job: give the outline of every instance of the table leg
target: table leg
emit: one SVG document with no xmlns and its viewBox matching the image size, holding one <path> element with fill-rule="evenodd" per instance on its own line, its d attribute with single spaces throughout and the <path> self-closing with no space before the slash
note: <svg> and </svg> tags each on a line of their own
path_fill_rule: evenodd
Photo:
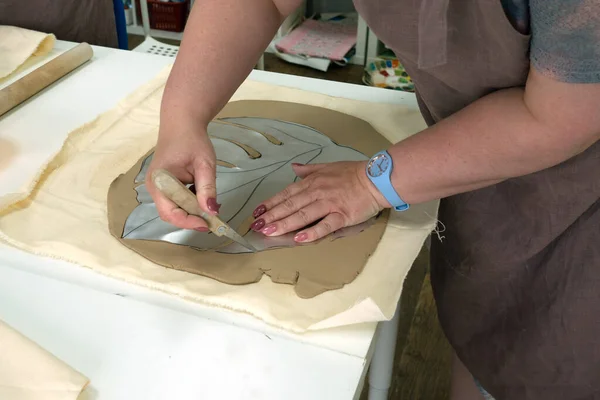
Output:
<svg viewBox="0 0 600 400">
<path fill-rule="evenodd" d="M 368 400 L 387 400 L 392 378 L 399 319 L 399 313 L 400 307 L 398 304 L 395 314 L 391 320 L 380 323 L 369 373 L 369 391 Z"/>
</svg>

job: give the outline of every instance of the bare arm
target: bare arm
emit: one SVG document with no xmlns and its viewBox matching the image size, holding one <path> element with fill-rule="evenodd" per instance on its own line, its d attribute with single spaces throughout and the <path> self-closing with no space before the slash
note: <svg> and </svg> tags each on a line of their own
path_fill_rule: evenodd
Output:
<svg viewBox="0 0 600 400">
<path fill-rule="evenodd" d="M 600 84 L 579 84 L 563 83 L 541 75 L 532 68 L 525 89 L 504 89 L 484 97 L 439 123 L 387 149 L 395 161 L 391 182 L 405 202 L 420 203 L 487 186 L 514 177 L 525 175 L 554 166 L 580 153 L 600 139 Z M 261 218 L 251 227 L 268 235 L 279 235 L 302 228 L 322 218 L 318 224 L 296 234 L 296 241 L 313 241 L 343 227 L 357 224 L 376 214 L 381 208 L 391 207 L 364 173 L 366 162 L 339 162 L 328 164 L 294 166 L 295 173 L 304 178 L 265 202 L 254 213 Z M 588 171 L 595 175 L 599 171 Z"/>
<path fill-rule="evenodd" d="M 428 129 L 392 147 L 389 151 L 393 158 L 395 167 L 392 177 L 392 182 L 405 202 L 418 203 L 440 198 L 490 185 L 510 178 L 524 175 L 554 166 L 578 154 L 596 142 L 600 137 L 600 114 L 598 106 L 600 99 L 600 84 L 574 84 L 559 82 L 542 75 L 532 68 L 525 89 L 509 89 L 498 91 L 479 100 L 459 112 Z"/>
<path fill-rule="evenodd" d="M 166 86 L 161 109 L 161 128 L 176 124 L 177 119 L 182 116 L 194 115 L 202 124 L 206 124 L 219 112 L 250 72 L 273 37 L 284 19 L 300 5 L 300 0 L 196 0 L 190 15 L 184 34 L 179 53 Z M 169 135 L 171 130 L 161 130 L 161 134 Z"/>
<path fill-rule="evenodd" d="M 155 202 L 159 215 L 164 220 L 183 229 L 206 229 L 206 223 L 198 217 L 190 216 L 159 193 L 149 178 L 154 169 L 163 168 L 168 170 L 183 182 L 195 184 L 199 205 L 207 212 L 218 213 L 219 205 L 216 198 L 216 163 L 214 149 L 206 133 L 207 125 L 227 102 L 252 69 L 285 18 L 301 4 L 301 0 L 196 0 L 187 23 L 179 53 L 166 85 L 161 105 L 159 138 L 146 181 L 147 187 Z"/>
</svg>

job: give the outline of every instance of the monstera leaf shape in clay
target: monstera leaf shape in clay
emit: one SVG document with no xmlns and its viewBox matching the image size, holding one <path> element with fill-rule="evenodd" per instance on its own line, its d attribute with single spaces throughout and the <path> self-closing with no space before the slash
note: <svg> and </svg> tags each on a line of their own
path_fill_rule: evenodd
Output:
<svg viewBox="0 0 600 400">
<path fill-rule="evenodd" d="M 276 194 L 298 179 L 291 167 L 291 162 L 304 164 L 341 161 L 356 161 L 368 159 L 365 155 L 353 149 L 338 145 L 322 133 L 304 125 L 258 117 L 219 118 L 208 125 L 208 132 L 217 156 L 217 199 L 222 205 L 219 216 L 260 250 L 276 247 L 286 247 L 294 245 L 293 234 L 270 238 L 248 230 L 253 210 L 266 199 Z M 180 229 L 160 219 L 152 199 L 148 193 L 144 183 L 145 174 L 152 157 L 151 153 L 143 162 L 141 170 L 135 179 L 138 205 L 127 218 L 122 237 L 128 239 L 158 240 L 192 247 L 202 250 L 214 250 L 227 253 L 241 253 L 247 250 L 223 237 L 218 237 L 212 234 Z M 339 231 L 334 234 L 342 236 L 365 229 L 363 225 Z"/>
</svg>

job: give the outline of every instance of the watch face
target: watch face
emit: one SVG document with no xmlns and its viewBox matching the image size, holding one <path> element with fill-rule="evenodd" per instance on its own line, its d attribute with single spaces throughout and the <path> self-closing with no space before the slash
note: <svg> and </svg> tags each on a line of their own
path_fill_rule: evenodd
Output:
<svg viewBox="0 0 600 400">
<path fill-rule="evenodd" d="M 367 168 L 368 174 L 372 177 L 379 177 L 388 169 L 390 165 L 390 161 L 388 157 L 384 154 L 380 154 L 372 158 L 368 163 Z"/>
</svg>

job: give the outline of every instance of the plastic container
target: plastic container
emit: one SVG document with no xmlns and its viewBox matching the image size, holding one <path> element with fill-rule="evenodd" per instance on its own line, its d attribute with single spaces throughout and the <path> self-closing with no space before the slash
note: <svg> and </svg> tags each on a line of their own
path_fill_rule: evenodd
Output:
<svg viewBox="0 0 600 400">
<path fill-rule="evenodd" d="M 179 32 L 183 32 L 189 13 L 189 8 L 190 4 L 189 0 L 185 0 L 176 2 L 167 2 L 159 0 L 147 0 L 148 6 L 150 25 L 151 29 Z M 136 11 L 138 22 L 142 20 L 140 0 L 136 0 Z"/>
<path fill-rule="evenodd" d="M 415 92 L 414 83 L 398 60 L 381 60 L 379 61 L 371 62 L 365 69 L 363 77 L 363 82 L 365 85 L 391 89 L 409 92 Z"/>
</svg>

